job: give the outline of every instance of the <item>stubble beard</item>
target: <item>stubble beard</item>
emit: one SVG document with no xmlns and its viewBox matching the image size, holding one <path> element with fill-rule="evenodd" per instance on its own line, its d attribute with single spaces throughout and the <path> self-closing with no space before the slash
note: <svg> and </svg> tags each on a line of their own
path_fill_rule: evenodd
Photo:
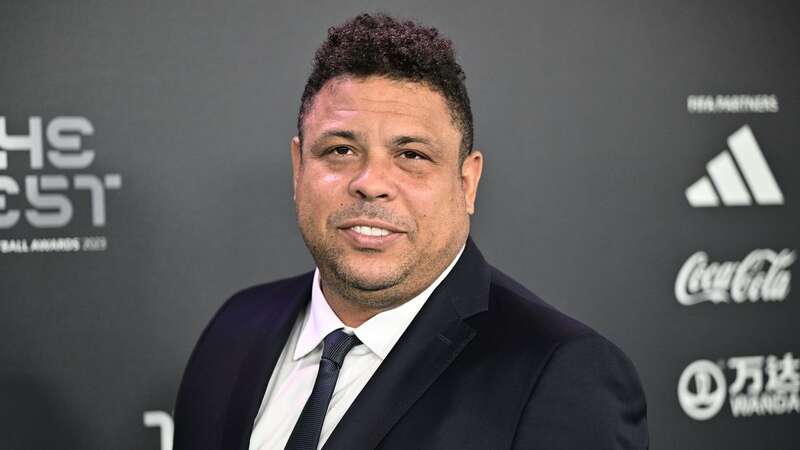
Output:
<svg viewBox="0 0 800 450">
<path fill-rule="evenodd" d="M 302 237 L 320 272 L 325 292 L 332 292 L 357 308 L 369 310 L 387 310 L 406 302 L 420 293 L 444 270 L 463 244 L 468 234 L 468 221 L 465 232 L 454 236 L 439 250 L 415 246 L 417 239 L 417 228 L 412 219 L 393 216 L 384 210 L 368 205 L 360 205 L 338 211 L 328 218 L 324 233 L 314 233 L 315 224 L 313 214 L 303 213 L 297 204 L 297 218 Z M 347 253 L 354 250 L 339 247 L 345 245 L 341 240 L 337 226 L 342 220 L 356 216 L 375 217 L 380 218 L 390 223 L 403 223 L 408 233 L 401 238 L 410 240 L 411 248 L 395 258 L 391 268 L 387 268 L 383 275 L 378 278 L 361 273 L 347 261 Z M 366 252 L 375 250 L 361 250 Z"/>
<path fill-rule="evenodd" d="M 383 310 L 408 300 L 405 289 L 398 289 L 409 277 L 421 258 L 413 258 L 412 255 L 404 254 L 396 260 L 395 266 L 385 272 L 379 277 L 369 277 L 359 272 L 346 261 L 346 251 L 337 247 L 334 237 L 327 235 L 320 239 L 311 238 L 301 226 L 301 233 L 308 249 L 319 268 L 326 292 L 332 290 L 347 301 L 361 308 L 373 310 Z"/>
</svg>

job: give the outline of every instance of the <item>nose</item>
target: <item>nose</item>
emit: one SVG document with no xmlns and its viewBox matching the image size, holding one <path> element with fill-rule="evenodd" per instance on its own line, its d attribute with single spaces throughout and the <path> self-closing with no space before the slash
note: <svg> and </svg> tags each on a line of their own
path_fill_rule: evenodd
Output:
<svg viewBox="0 0 800 450">
<path fill-rule="evenodd" d="M 383 200 L 387 201 L 393 199 L 396 194 L 396 187 L 392 178 L 391 171 L 391 162 L 378 157 L 370 157 L 359 168 L 349 185 L 349 190 L 350 194 L 362 200 L 368 201 Z"/>
</svg>

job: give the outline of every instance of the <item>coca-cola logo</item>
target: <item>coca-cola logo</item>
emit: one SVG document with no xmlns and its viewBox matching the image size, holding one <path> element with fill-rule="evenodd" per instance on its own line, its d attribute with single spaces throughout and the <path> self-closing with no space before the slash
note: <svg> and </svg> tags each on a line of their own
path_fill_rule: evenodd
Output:
<svg viewBox="0 0 800 450">
<path fill-rule="evenodd" d="M 732 301 L 736 303 L 764 301 L 769 302 L 785 300 L 790 290 L 791 273 L 788 269 L 796 259 L 795 250 L 784 249 L 779 252 L 768 249 L 757 249 L 748 254 L 742 261 L 710 262 L 707 253 L 700 251 L 690 256 L 679 271 L 675 284 L 675 295 L 678 302 L 686 306 L 708 301 L 715 303 L 727 303 Z"/>
</svg>

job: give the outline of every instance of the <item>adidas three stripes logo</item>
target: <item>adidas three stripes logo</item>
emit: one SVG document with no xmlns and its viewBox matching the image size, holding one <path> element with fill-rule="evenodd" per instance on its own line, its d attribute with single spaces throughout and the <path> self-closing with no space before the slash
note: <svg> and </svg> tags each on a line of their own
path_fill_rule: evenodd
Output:
<svg viewBox="0 0 800 450">
<path fill-rule="evenodd" d="M 731 135 L 728 139 L 729 150 L 725 150 L 706 164 L 708 175 L 701 178 L 685 190 L 686 197 L 692 207 L 714 207 L 720 205 L 720 201 L 726 206 L 743 206 L 755 203 L 761 205 L 780 205 L 784 203 L 784 197 L 749 126 L 745 125 Z"/>
</svg>

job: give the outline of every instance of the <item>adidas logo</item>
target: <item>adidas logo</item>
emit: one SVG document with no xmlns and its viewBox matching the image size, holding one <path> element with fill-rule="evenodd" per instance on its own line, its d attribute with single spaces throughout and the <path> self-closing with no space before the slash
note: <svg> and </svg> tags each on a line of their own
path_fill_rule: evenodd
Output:
<svg viewBox="0 0 800 450">
<path fill-rule="evenodd" d="M 725 150 L 706 164 L 709 176 L 704 176 L 687 188 L 684 194 L 692 207 L 714 207 L 720 205 L 720 201 L 726 206 L 745 206 L 754 203 L 761 205 L 781 205 L 785 202 L 783 195 L 749 126 L 745 125 L 729 136 L 727 142 L 730 150 Z"/>
</svg>

